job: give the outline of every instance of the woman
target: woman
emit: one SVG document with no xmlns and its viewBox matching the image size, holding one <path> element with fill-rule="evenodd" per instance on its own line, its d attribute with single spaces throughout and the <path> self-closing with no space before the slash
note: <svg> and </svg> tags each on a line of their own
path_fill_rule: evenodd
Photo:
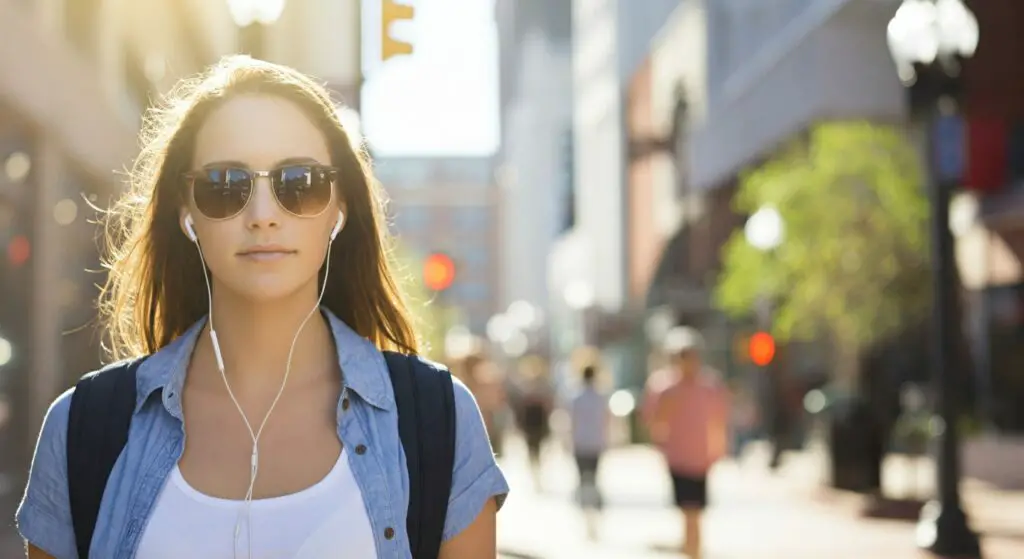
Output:
<svg viewBox="0 0 1024 559">
<path fill-rule="evenodd" d="M 108 480 L 90 549 L 92 558 L 350 557 L 411 558 L 405 522 L 409 484 L 390 379 L 381 350 L 416 353 L 417 340 L 389 267 L 381 196 L 364 153 L 352 145 L 325 90 L 295 70 L 243 57 L 228 57 L 200 78 L 183 82 L 165 108 L 151 117 L 130 190 L 112 212 L 118 221 L 102 305 L 116 358 L 150 355 L 137 369 L 137 403 L 126 445 Z M 463 385 L 455 383 L 455 463 L 440 558 L 495 558 L 495 515 L 509 487 L 496 464 L 473 398 Z M 55 400 L 44 421 L 18 523 L 32 558 L 77 557 L 68 499 L 65 446 L 71 389 Z"/>
</svg>

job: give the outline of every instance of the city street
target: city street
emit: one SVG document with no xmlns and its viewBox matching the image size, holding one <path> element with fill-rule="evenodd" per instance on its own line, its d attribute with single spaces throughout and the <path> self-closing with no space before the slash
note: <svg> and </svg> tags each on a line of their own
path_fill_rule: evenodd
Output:
<svg viewBox="0 0 1024 559">
<path fill-rule="evenodd" d="M 705 525 L 706 559 L 919 559 L 930 556 L 915 549 L 912 523 L 861 519 L 849 505 L 849 496 L 832 496 L 816 484 L 817 475 L 805 455 L 797 454 L 785 464 L 779 476 L 769 475 L 756 454 L 742 467 L 731 461 L 717 466 L 709 486 L 714 505 L 708 512 Z M 669 483 L 656 454 L 645 447 L 628 447 L 610 452 L 599 476 L 608 505 L 599 542 L 588 542 L 582 520 L 569 499 L 576 478 L 572 464 L 565 455 L 552 448 L 544 477 L 544 493 L 535 493 L 518 444 L 510 444 L 507 458 L 503 462 L 514 492 L 499 516 L 499 548 L 504 558 L 615 558 L 648 559 L 683 556 L 679 552 L 681 521 L 668 505 Z M 1010 559 L 1024 556 L 1024 531 L 1016 536 L 1005 531 L 985 538 L 986 559 Z M 985 507 L 975 518 L 1007 517 L 1009 502 L 969 493 L 967 501 Z M 1013 513 L 1024 511 L 1024 502 L 1018 496 Z"/>
</svg>

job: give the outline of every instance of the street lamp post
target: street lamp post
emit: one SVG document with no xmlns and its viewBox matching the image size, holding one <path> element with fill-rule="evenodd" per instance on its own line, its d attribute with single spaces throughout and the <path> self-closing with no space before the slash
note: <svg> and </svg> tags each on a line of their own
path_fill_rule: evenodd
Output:
<svg viewBox="0 0 1024 559">
<path fill-rule="evenodd" d="M 928 122 L 932 253 L 933 263 L 934 317 L 932 347 L 934 393 L 942 427 L 937 450 L 937 499 L 923 507 L 917 533 L 918 545 L 940 556 L 980 558 L 979 538 L 969 527 L 959 493 L 960 470 L 956 391 L 953 373 L 957 357 L 958 311 L 952 236 L 949 225 L 951 191 L 959 184 L 963 169 L 955 149 L 951 150 L 943 142 L 957 142 L 956 138 L 940 135 L 944 123 L 957 122 L 953 115 L 962 85 L 959 77 L 961 61 L 972 56 L 977 48 L 979 33 L 977 20 L 961 0 L 904 0 L 886 29 L 888 43 L 901 80 L 908 86 L 912 114 L 922 116 Z"/>
<path fill-rule="evenodd" d="M 759 251 L 773 254 L 783 242 L 785 235 L 785 225 L 779 212 L 773 206 L 764 206 L 749 217 L 744 225 L 744 234 L 746 242 Z M 771 430 L 772 450 L 769 466 L 773 469 L 779 467 L 783 445 L 785 420 L 783 414 L 781 381 L 774 361 L 765 366 L 768 392 L 764 405 L 771 412 L 769 424 Z M 758 327 L 765 331 L 770 331 L 771 327 L 773 302 L 767 294 L 762 294 L 758 301 L 757 317 Z"/>
<path fill-rule="evenodd" d="M 577 327 L 579 346 L 584 346 L 590 343 L 596 343 L 596 339 L 590 339 L 597 334 L 591 331 L 590 324 L 588 317 L 595 300 L 594 288 L 588 282 L 581 280 L 571 282 L 566 286 L 563 295 L 566 304 L 573 312 Z"/>
<path fill-rule="evenodd" d="M 234 22 L 239 28 L 239 50 L 256 58 L 265 58 L 265 48 L 266 26 L 277 20 L 281 16 L 287 0 L 227 0 L 229 11 Z"/>
</svg>

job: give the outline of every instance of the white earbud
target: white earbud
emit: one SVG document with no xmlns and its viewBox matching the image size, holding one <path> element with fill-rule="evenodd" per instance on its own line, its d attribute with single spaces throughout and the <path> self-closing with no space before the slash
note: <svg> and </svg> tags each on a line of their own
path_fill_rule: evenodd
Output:
<svg viewBox="0 0 1024 559">
<path fill-rule="evenodd" d="M 186 234 L 193 243 L 197 242 L 197 235 L 194 228 L 194 222 L 191 214 L 186 214 L 184 225 L 186 230 Z"/>
<path fill-rule="evenodd" d="M 333 242 L 341 230 L 344 224 L 345 216 L 343 212 L 339 210 L 338 215 L 338 219 L 330 235 L 330 241 Z"/>
</svg>

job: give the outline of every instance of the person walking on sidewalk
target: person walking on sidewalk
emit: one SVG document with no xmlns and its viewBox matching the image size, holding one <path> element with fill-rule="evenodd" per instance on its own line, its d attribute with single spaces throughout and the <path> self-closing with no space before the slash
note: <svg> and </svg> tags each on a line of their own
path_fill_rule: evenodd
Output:
<svg viewBox="0 0 1024 559">
<path fill-rule="evenodd" d="M 608 445 L 610 416 L 607 394 L 598 386 L 598 371 L 595 365 L 586 365 L 581 372 L 582 387 L 571 397 L 568 408 L 570 417 L 573 452 L 579 475 L 579 483 L 577 491 L 577 499 L 586 516 L 588 535 L 592 540 L 597 537 L 597 526 L 598 516 L 604 502 L 597 484 L 597 474 L 600 460 Z"/>
<path fill-rule="evenodd" d="M 664 455 L 672 480 L 675 504 L 682 512 L 685 536 L 683 550 L 692 559 L 701 559 L 701 517 L 708 500 L 707 491 L 707 475 L 713 465 L 726 454 L 728 443 L 729 392 L 713 370 L 703 365 L 701 355 L 704 340 L 696 330 L 686 327 L 677 327 L 668 332 L 663 344 L 663 349 L 668 361 L 667 367 L 652 374 L 648 382 L 644 414 L 653 439 Z"/>
<path fill-rule="evenodd" d="M 551 434 L 550 418 L 555 402 L 555 389 L 550 375 L 548 363 L 539 355 L 528 355 L 521 358 L 517 366 L 517 421 L 527 446 L 529 462 L 535 491 L 543 491 L 542 474 L 542 450 Z"/>
</svg>

